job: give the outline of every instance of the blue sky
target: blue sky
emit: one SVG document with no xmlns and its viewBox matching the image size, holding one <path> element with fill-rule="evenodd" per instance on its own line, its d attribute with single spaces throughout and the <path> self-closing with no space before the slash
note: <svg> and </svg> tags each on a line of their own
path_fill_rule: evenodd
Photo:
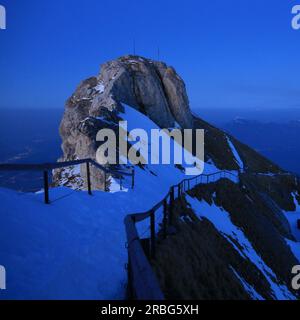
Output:
<svg viewBox="0 0 300 320">
<path fill-rule="evenodd" d="M 7 12 L 7 31 L 0 30 L 0 107 L 35 108 L 63 108 L 65 100 L 70 96 L 80 81 L 99 72 L 101 63 L 128 53 L 133 53 L 133 39 L 135 39 L 137 54 L 152 58 L 157 58 L 157 47 L 160 47 L 161 59 L 175 67 L 186 82 L 192 108 L 277 108 L 300 107 L 299 69 L 300 30 L 296 31 L 291 28 L 291 8 L 300 1 L 278 0 L 184 0 L 137 1 L 87 0 L 83 1 L 69 0 L 0 0 L 0 4 L 5 5 Z"/>
</svg>

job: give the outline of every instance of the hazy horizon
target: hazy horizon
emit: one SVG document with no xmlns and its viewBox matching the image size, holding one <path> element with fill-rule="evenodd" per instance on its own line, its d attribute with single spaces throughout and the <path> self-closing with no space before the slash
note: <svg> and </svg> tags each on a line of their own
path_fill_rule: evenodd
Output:
<svg viewBox="0 0 300 320">
<path fill-rule="evenodd" d="M 190 106 L 192 112 L 196 115 L 213 124 L 220 124 L 229 121 L 233 120 L 238 117 L 247 119 L 248 120 L 254 120 L 264 122 L 284 122 L 296 120 L 300 120 L 300 107 L 276 108 L 272 107 L 266 108 L 255 108 L 213 107 L 196 107 Z M 61 115 L 62 118 L 65 108 L 64 104 L 63 106 L 57 107 L 48 108 L 30 107 L 0 107 L 0 114 L 6 112 L 32 112 L 32 111 L 44 113 L 47 112 L 55 112 L 56 115 Z"/>
<path fill-rule="evenodd" d="M 297 160 L 299 157 L 299 148 L 298 137 L 300 133 L 300 124 L 292 127 L 286 122 L 294 120 L 300 119 L 300 107 L 296 113 L 294 108 L 285 110 L 279 109 L 277 111 L 268 112 L 265 110 L 216 109 L 202 108 L 193 112 L 206 121 L 233 134 L 237 138 L 246 143 L 285 168 L 300 173 L 300 167 Z M 0 158 L 0 162 L 5 163 L 36 163 L 55 162 L 62 154 L 61 145 L 62 141 L 59 132 L 59 126 L 62 119 L 64 108 L 40 109 L 35 108 L 19 109 L 8 108 L 0 110 L 0 148 L 2 151 Z M 38 190 L 41 185 L 41 177 L 40 173 L 22 172 L 8 172 L 6 173 L 1 173 L 1 181 L 0 186 L 4 186 L 19 190 L 28 190 L 26 191 Z M 258 123 L 246 122 L 242 125 L 238 122 L 232 121 L 237 117 L 241 117 L 248 120 L 254 120 Z M 272 122 L 281 124 L 280 127 L 267 125 Z M 278 141 L 283 142 L 282 147 L 278 148 Z"/>
</svg>

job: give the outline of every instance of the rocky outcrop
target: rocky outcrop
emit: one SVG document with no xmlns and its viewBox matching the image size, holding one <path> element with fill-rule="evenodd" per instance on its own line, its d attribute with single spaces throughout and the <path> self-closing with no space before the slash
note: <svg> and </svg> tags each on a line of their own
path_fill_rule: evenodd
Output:
<svg viewBox="0 0 300 320">
<path fill-rule="evenodd" d="M 165 63 L 159 62 L 136 56 L 125 56 L 102 65 L 100 74 L 96 77 L 89 78 L 81 83 L 72 96 L 68 99 L 60 129 L 60 134 L 62 138 L 63 157 L 59 160 L 63 161 L 87 158 L 95 158 L 97 146 L 96 135 L 101 128 L 107 127 L 109 123 L 116 123 L 118 119 L 118 112 L 123 109 L 121 103 L 127 104 L 145 114 L 158 125 L 163 128 L 170 128 L 178 125 L 183 128 L 193 128 L 193 118 L 189 107 L 189 103 L 184 82 L 172 67 L 168 67 Z M 103 175 L 96 169 L 92 168 L 92 184 L 94 188 L 103 188 Z M 61 181 L 64 174 L 65 169 L 55 170 L 54 181 Z M 81 173 L 84 178 L 85 172 L 85 166 L 81 167 Z"/>
<path fill-rule="evenodd" d="M 98 116 L 99 108 L 104 107 L 112 110 L 118 107 L 120 102 L 130 105 L 145 114 L 161 127 L 166 128 L 174 126 L 175 121 L 181 126 L 185 128 L 190 128 L 194 125 L 190 110 L 184 82 L 178 75 L 172 67 L 168 67 L 166 64 L 135 56 L 126 56 L 104 64 L 101 68 L 101 72 L 97 79 L 98 83 L 98 93 L 94 98 L 91 105 L 91 113 Z"/>
</svg>

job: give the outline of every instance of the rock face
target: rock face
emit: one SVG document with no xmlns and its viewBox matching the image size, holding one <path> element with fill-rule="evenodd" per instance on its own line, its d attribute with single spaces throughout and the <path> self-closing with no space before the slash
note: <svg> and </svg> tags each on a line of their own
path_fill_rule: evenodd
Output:
<svg viewBox="0 0 300 320">
<path fill-rule="evenodd" d="M 100 74 L 96 77 L 92 77 L 82 82 L 71 97 L 67 100 L 64 116 L 60 128 L 60 133 L 63 141 L 62 145 L 63 155 L 60 161 L 88 158 L 95 158 L 97 146 L 96 141 L 96 134 L 101 128 L 106 127 L 108 122 L 116 122 L 118 118 L 118 113 L 122 108 L 121 103 L 127 104 L 145 114 L 158 125 L 163 128 L 170 128 L 178 125 L 184 128 L 192 128 L 194 123 L 193 117 L 190 111 L 188 99 L 184 82 L 172 67 L 168 66 L 164 63 L 151 60 L 137 56 L 125 56 L 102 65 Z M 92 184 L 94 188 L 103 188 L 103 180 L 102 173 L 92 167 Z M 66 174 L 65 169 L 54 171 L 54 181 L 62 181 L 62 176 Z M 85 177 L 85 166 L 81 167 L 81 176 Z"/>
<path fill-rule="evenodd" d="M 190 112 L 189 105 L 184 82 L 178 75 L 173 68 L 163 63 L 150 60 L 141 57 L 131 56 L 127 56 L 107 63 L 102 66 L 100 74 L 97 79 L 98 87 L 98 93 L 94 98 L 91 105 L 91 114 L 96 116 L 99 112 L 99 108 L 104 107 L 111 110 L 117 107 L 122 102 L 131 106 L 144 113 L 156 123 L 163 128 L 173 127 L 175 120 L 181 127 L 190 128 L 193 126 L 193 120 Z"/>
</svg>

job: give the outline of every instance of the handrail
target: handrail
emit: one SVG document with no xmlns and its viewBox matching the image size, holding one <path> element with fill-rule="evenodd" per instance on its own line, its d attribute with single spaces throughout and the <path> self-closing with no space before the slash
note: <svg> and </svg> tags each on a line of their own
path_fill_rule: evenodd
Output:
<svg viewBox="0 0 300 320">
<path fill-rule="evenodd" d="M 7 163 L 1 164 L 0 162 L 0 171 L 38 171 L 50 170 L 71 166 L 78 165 L 89 162 L 89 163 L 103 171 L 109 173 L 118 173 L 120 172 L 110 170 L 101 165 L 95 161 L 89 158 L 85 159 L 77 160 L 70 161 L 60 162 L 47 163 L 35 164 L 13 164 Z M 121 172 L 119 174 L 131 176 L 131 173 Z"/>
<path fill-rule="evenodd" d="M 5 164 L 0 164 L 0 171 L 38 171 L 43 170 L 41 171 L 47 170 L 51 170 L 60 168 L 65 167 L 77 165 L 85 163 L 91 160 L 92 159 L 81 159 L 83 160 L 78 160 L 62 162 L 49 163 L 31 164 L 9 164 L 11 163 Z"/>
<path fill-rule="evenodd" d="M 92 159 L 88 158 L 86 159 L 76 160 L 70 161 L 49 163 L 31 164 L 15 164 L 5 163 L 0 164 L 0 171 L 43 171 L 44 189 L 44 201 L 46 204 L 50 204 L 49 195 L 49 171 L 56 169 L 82 164 L 86 164 L 87 176 L 87 180 L 88 194 L 92 195 L 91 181 L 90 176 L 90 165 L 92 165 L 105 173 L 104 182 L 104 190 L 107 191 L 106 184 L 106 174 L 110 174 L 120 179 L 120 188 L 122 188 L 122 182 L 123 176 L 132 176 L 132 189 L 134 186 L 134 176 L 135 174 L 134 167 L 129 174 L 129 172 L 123 171 L 111 170 L 101 165 Z"/>
<path fill-rule="evenodd" d="M 181 197 L 186 191 L 191 190 L 191 181 L 196 181 L 196 185 L 202 184 L 206 184 L 217 181 L 215 180 L 211 181 L 213 176 L 218 176 L 221 178 L 228 178 L 228 176 L 236 178 L 239 176 L 229 171 L 224 170 L 209 174 L 203 174 L 189 178 L 183 179 L 179 184 L 171 186 L 167 195 L 152 208 L 146 212 L 127 215 L 124 221 L 126 229 L 127 237 L 128 263 L 127 267 L 128 273 L 128 285 L 130 297 L 139 300 L 164 300 L 164 296 L 158 282 L 151 265 L 151 260 L 155 260 L 156 244 L 155 219 L 155 212 L 163 206 L 163 235 L 165 239 L 167 235 L 167 227 L 173 224 L 173 208 L 175 199 Z M 136 227 L 136 223 L 144 220 L 150 217 L 150 262 L 144 250 Z M 175 188 L 177 188 L 177 197 L 175 194 Z"/>
<path fill-rule="evenodd" d="M 133 216 L 140 221 L 144 220 L 143 218 L 142 220 L 137 217 L 140 215 L 144 215 L 148 212 L 149 214 L 151 211 L 155 211 L 158 209 L 162 206 L 164 201 L 170 196 L 171 190 L 173 188 L 178 188 L 178 187 L 186 182 L 187 182 L 200 179 L 200 184 L 202 184 L 201 182 L 202 180 L 206 180 L 205 182 L 208 183 L 210 183 L 206 181 L 208 180 L 209 182 L 210 177 L 219 175 L 223 174 L 231 176 L 235 178 L 238 178 L 238 175 L 236 175 L 233 173 L 229 171 L 223 170 L 210 174 L 202 174 L 195 176 L 191 178 L 187 178 L 182 180 L 181 182 L 176 185 L 171 186 L 169 191 L 163 199 L 157 203 L 149 210 L 147 212 L 130 214 L 130 216 Z M 202 178 L 204 178 L 205 176 L 205 179 L 201 179 Z"/>
</svg>

